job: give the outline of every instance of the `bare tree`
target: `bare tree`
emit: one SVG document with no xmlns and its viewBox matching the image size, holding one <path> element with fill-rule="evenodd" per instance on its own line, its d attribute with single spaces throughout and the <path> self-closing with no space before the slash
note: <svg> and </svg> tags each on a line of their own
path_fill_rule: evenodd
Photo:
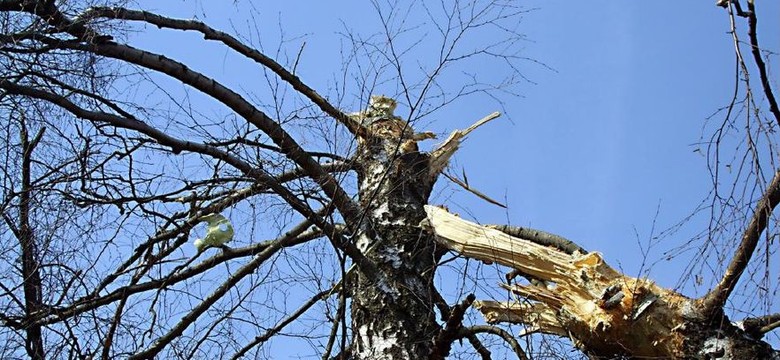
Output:
<svg viewBox="0 0 780 360">
<path fill-rule="evenodd" d="M 436 6 L 372 3 L 382 31 L 368 37 L 346 30 L 343 76 L 331 96 L 324 96 L 296 74 L 303 47 L 292 57 L 280 49 L 271 57 L 248 35 L 231 34 L 198 20 L 173 18 L 124 6 L 48 0 L 0 0 L 2 31 L 0 35 L 0 111 L 9 121 L 4 125 L 1 209 L 4 221 L 0 275 L 3 357 L 60 358 L 133 358 L 265 357 L 263 345 L 283 335 L 306 340 L 322 359 L 439 358 L 450 357 L 454 341 L 466 339 L 480 358 L 490 358 L 492 348 L 481 335 L 499 339 L 520 359 L 532 357 L 516 338 L 535 332 L 569 339 L 585 356 L 600 357 L 768 358 L 777 354 L 760 337 L 775 327 L 778 315 L 744 320 L 739 327 L 729 321 L 723 307 L 746 269 L 780 199 L 780 176 L 764 182 L 767 171 L 757 159 L 752 173 L 761 197 L 743 199 L 752 217 L 744 223 L 742 241 L 719 284 L 701 299 L 692 299 L 643 279 L 628 277 L 609 267 L 599 256 L 560 236 L 532 229 L 475 225 L 428 203 L 434 184 L 442 175 L 484 199 L 501 205 L 444 171 L 468 133 L 501 115 L 493 112 L 465 130 L 456 131 L 428 153 L 417 144 L 436 136 L 417 128 L 426 116 L 468 95 L 510 93 L 522 78 L 516 43 L 523 37 L 514 30 L 523 10 L 510 1 L 439 2 Z M 133 32 L 170 30 L 193 33 L 260 69 L 266 90 L 247 90 L 187 65 L 184 60 L 133 45 Z M 434 285 L 436 271 L 448 251 L 509 267 L 505 288 L 523 301 L 504 303 L 469 296 L 449 304 Z M 766 122 L 750 82 L 744 90 L 747 119 L 758 126 L 755 134 L 769 137 L 780 116 L 756 33 L 756 5 L 726 4 L 733 24 L 745 16 L 753 63 L 773 122 Z M 442 73 L 476 59 L 506 65 L 508 77 L 488 82 L 468 71 L 459 84 L 444 84 Z M 435 36 L 405 40 L 412 11 L 424 13 Z M 439 56 L 430 63 L 406 64 L 407 54 L 433 37 Z M 204 220 L 209 221 L 208 234 L 237 235 L 227 247 L 212 238 L 199 244 L 220 245 L 221 249 L 191 245 Z M 487 28 L 498 28 L 505 36 L 471 45 L 466 38 Z M 480 310 L 491 325 L 469 325 L 463 322 L 472 306 Z M 735 24 L 733 34 L 744 78 L 750 73 Z M 370 96 L 381 83 L 398 89 L 392 96 Z M 524 334 L 514 334 L 494 322 L 523 323 Z M 402 118 L 394 112 L 399 101 L 406 111 Z M 511 283 L 517 275 L 529 280 L 525 285 Z M 748 153 L 761 154 L 752 141 Z M 230 220 L 211 221 L 220 213 Z"/>
</svg>

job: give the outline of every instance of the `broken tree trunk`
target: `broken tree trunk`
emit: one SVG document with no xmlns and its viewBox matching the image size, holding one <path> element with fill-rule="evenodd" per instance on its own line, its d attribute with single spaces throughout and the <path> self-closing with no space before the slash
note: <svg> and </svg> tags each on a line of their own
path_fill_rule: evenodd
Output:
<svg viewBox="0 0 780 360">
<path fill-rule="evenodd" d="M 435 317 L 434 303 L 439 299 L 432 286 L 436 265 L 446 249 L 438 245 L 432 232 L 418 225 L 426 218 L 425 208 L 434 183 L 463 139 L 478 126 L 498 117 L 498 113 L 491 114 L 468 129 L 456 131 L 431 153 L 419 152 L 417 141 L 435 138 L 431 132 L 416 133 L 409 123 L 393 114 L 396 104 L 395 100 L 382 96 L 372 96 L 369 106 L 366 110 L 348 115 L 362 128 L 356 132 L 358 143 L 355 164 L 358 175 L 359 202 L 362 213 L 360 230 L 354 237 L 356 245 L 384 276 L 378 278 L 365 273 L 359 268 L 355 268 L 355 276 L 350 277 L 351 315 L 353 335 L 349 351 L 351 359 L 422 359 L 431 356 L 445 357 L 447 351 L 435 350 L 434 341 L 442 330 Z"/>
<path fill-rule="evenodd" d="M 432 230 L 441 244 L 467 257 L 510 267 L 533 281 L 529 285 L 512 284 L 499 285 L 518 296 L 517 302 L 476 301 L 473 306 L 481 312 L 489 323 L 507 322 L 523 324 L 526 330 L 519 335 L 538 332 L 570 338 L 576 346 L 586 353 L 598 357 L 626 356 L 636 358 L 767 359 L 778 355 L 769 345 L 748 335 L 732 323 L 721 313 L 715 321 L 701 313 L 698 301 L 658 286 L 651 281 L 623 275 L 606 264 L 599 253 L 566 252 L 554 247 L 541 245 L 530 239 L 517 238 L 491 227 L 478 225 L 460 218 L 438 207 L 426 206 L 427 220 L 423 224 Z"/>
<path fill-rule="evenodd" d="M 353 334 L 351 349 L 351 359 L 418 359 L 427 357 L 431 349 L 431 340 L 440 329 L 435 317 L 431 283 L 438 258 L 435 249 L 436 243 L 431 232 L 420 229 L 418 225 L 426 216 L 424 209 L 436 178 L 428 176 L 429 155 L 418 151 L 416 141 L 425 137 L 416 136 L 407 122 L 393 115 L 395 100 L 381 96 L 372 96 L 368 110 L 350 116 L 360 121 L 363 130 L 358 138 L 357 166 L 360 206 L 366 223 L 356 237 L 356 245 L 386 276 L 382 279 L 373 278 L 357 269 L 350 288 L 352 300 L 351 315 Z"/>
</svg>

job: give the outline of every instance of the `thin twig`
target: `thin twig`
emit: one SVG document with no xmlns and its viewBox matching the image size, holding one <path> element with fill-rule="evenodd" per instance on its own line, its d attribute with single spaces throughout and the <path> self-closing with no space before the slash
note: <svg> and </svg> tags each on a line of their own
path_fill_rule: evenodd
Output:
<svg viewBox="0 0 780 360">
<path fill-rule="evenodd" d="M 455 177 L 445 172 L 442 172 L 443 175 L 454 183 L 458 185 L 480 198 L 494 205 L 498 206 L 502 208 L 507 208 L 507 206 L 493 199 L 479 191 L 475 189 L 466 183 Z"/>
<path fill-rule="evenodd" d="M 757 205 L 752 217 L 742 236 L 742 240 L 725 272 L 724 276 L 717 286 L 700 299 L 702 306 L 702 310 L 706 317 L 716 314 L 723 306 L 735 287 L 753 254 L 757 245 L 761 235 L 766 228 L 770 217 L 773 211 L 780 201 L 780 170 L 775 174 L 770 184 L 767 188 L 763 196 Z"/>
<path fill-rule="evenodd" d="M 768 221 L 773 211 L 780 201 L 780 170 L 774 176 L 757 205 L 752 217 L 742 236 L 742 240 L 725 272 L 723 277 L 717 286 L 700 299 L 703 313 L 707 316 L 714 316 L 721 309 L 732 292 L 752 257 L 761 235 L 767 227 Z M 754 1 L 748 0 L 748 33 L 750 37 L 751 51 L 762 81 L 762 87 L 770 105 L 770 111 L 775 118 L 777 124 L 780 125 L 780 111 L 770 85 L 765 64 L 761 55 L 757 37 L 757 20 Z M 732 13 L 732 32 L 737 31 L 734 27 Z M 747 77 L 747 70 L 743 63 L 742 67 Z M 741 61 L 741 55 L 737 46 L 737 53 Z"/>
</svg>

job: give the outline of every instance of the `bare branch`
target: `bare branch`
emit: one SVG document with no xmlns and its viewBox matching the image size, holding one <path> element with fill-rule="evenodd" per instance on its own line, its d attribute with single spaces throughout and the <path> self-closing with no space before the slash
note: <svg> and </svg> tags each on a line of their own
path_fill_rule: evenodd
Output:
<svg viewBox="0 0 780 360">
<path fill-rule="evenodd" d="M 469 294 L 461 303 L 456 305 L 450 310 L 449 315 L 444 328 L 440 330 L 434 341 L 430 357 L 431 360 L 445 359 L 450 354 L 452 342 L 453 342 L 459 338 L 466 337 L 458 332 L 463 327 L 462 322 L 466 311 L 476 299 L 475 294 Z"/>
<path fill-rule="evenodd" d="M 757 28 L 757 17 L 754 0 L 747 0 L 748 8 L 748 34 L 750 39 L 751 51 L 752 55 L 760 76 L 762 88 L 769 105 L 769 109 L 774 117 L 777 124 L 780 125 L 780 109 L 778 105 L 777 99 L 774 94 L 771 85 L 766 64 L 763 59 L 758 41 Z"/>
<path fill-rule="evenodd" d="M 241 358 L 254 347 L 267 341 L 274 335 L 280 332 L 286 326 L 297 319 L 317 303 L 325 299 L 334 293 L 333 289 L 328 289 L 318 293 L 303 304 L 296 310 L 292 312 L 275 326 L 269 329 L 262 335 L 257 336 L 250 342 L 240 349 L 237 353 L 233 355 L 232 359 L 236 360 Z"/>
<path fill-rule="evenodd" d="M 433 178 L 437 177 L 447 166 L 450 158 L 457 150 L 465 137 L 470 133 L 480 126 L 500 116 L 500 112 L 494 112 L 481 119 L 466 129 L 454 131 L 446 140 L 435 149 L 431 151 L 430 168 L 429 176 Z"/>
<path fill-rule="evenodd" d="M 331 104 L 314 90 L 301 81 L 299 77 L 290 72 L 280 64 L 257 50 L 248 46 L 229 34 L 214 29 L 199 21 L 174 19 L 147 12 L 115 7 L 94 7 L 89 9 L 80 17 L 85 19 L 99 17 L 124 20 L 141 21 L 163 28 L 182 30 L 192 30 L 201 32 L 206 40 L 217 40 L 244 56 L 270 69 L 295 89 L 308 98 L 323 111 L 344 125 L 353 134 L 357 136 L 365 136 L 365 130 L 359 123 Z"/>
<path fill-rule="evenodd" d="M 445 300 L 438 291 L 437 289 L 433 288 L 431 290 L 434 300 L 436 306 L 439 310 L 441 314 L 443 321 L 447 321 L 451 317 L 450 315 L 452 310 Z M 480 355 L 483 360 L 491 360 L 491 352 L 486 348 L 475 334 L 468 334 L 467 338 L 472 346 Z"/>
<path fill-rule="evenodd" d="M 331 329 L 326 346 L 321 358 L 325 360 L 329 359 L 338 334 L 338 331 L 341 325 L 345 324 L 346 320 L 345 316 L 347 308 L 347 292 L 343 291 L 339 291 L 339 299 L 336 312 L 336 316 L 332 318 L 332 324 Z M 344 337 L 343 341 L 347 341 Z M 336 289 L 335 285 L 333 289 L 334 290 Z M 343 281 L 338 282 L 342 283 Z"/>
<path fill-rule="evenodd" d="M 167 345 L 177 337 L 201 315 L 223 296 L 241 280 L 252 273 L 262 264 L 279 250 L 292 244 L 298 236 L 311 226 L 308 222 L 303 222 L 291 230 L 282 238 L 274 242 L 265 249 L 253 257 L 251 261 L 244 265 L 233 274 L 210 295 L 197 305 L 188 313 L 167 333 L 158 339 L 148 348 L 130 357 L 129 359 L 146 359 L 153 358 Z"/>
<path fill-rule="evenodd" d="M 267 250 L 271 246 L 291 237 L 283 247 L 291 247 L 301 244 L 319 237 L 324 236 L 320 231 L 306 231 L 297 235 L 289 232 L 276 239 L 257 243 L 250 246 L 228 250 L 211 257 L 194 266 L 184 269 L 176 268 L 168 276 L 138 284 L 132 284 L 116 288 L 104 296 L 99 296 L 94 293 L 73 302 L 70 306 L 42 311 L 35 314 L 24 322 L 19 324 L 20 329 L 28 324 L 39 325 L 48 325 L 60 322 L 64 319 L 76 316 L 138 293 L 173 285 L 203 273 L 231 259 L 253 256 Z M 307 220 L 297 225 L 294 229 L 311 226 L 311 222 Z"/>
<path fill-rule="evenodd" d="M 33 151 L 40 142 L 46 128 L 42 127 L 34 138 L 30 139 L 25 117 L 22 113 L 18 119 L 20 128 L 22 148 L 21 171 L 21 183 L 18 219 L 18 240 L 21 250 L 22 266 L 21 271 L 25 302 L 25 311 L 28 316 L 38 311 L 42 308 L 43 289 L 40 271 L 38 245 L 36 235 L 31 225 L 32 201 L 31 166 L 33 159 Z M 26 333 L 25 346 L 30 357 L 35 360 L 45 360 L 45 352 L 41 327 L 36 325 L 25 328 Z"/>
<path fill-rule="evenodd" d="M 66 32 L 81 40 L 88 42 L 93 41 L 108 41 L 112 37 L 102 36 L 98 34 L 91 29 L 87 28 L 83 23 L 71 21 L 56 6 L 55 1 L 37 0 L 2 0 L 0 3 L 0 11 L 13 11 L 24 12 L 36 15 L 58 30 Z"/>
<path fill-rule="evenodd" d="M 575 253 L 586 254 L 589 252 L 572 241 L 561 236 L 540 230 L 525 227 L 521 227 L 506 225 L 486 225 L 489 227 L 500 231 L 511 236 L 529 240 L 537 244 L 555 248 L 570 255 L 574 255 Z"/>
<path fill-rule="evenodd" d="M 296 163 L 310 175 L 333 201 L 335 205 L 344 216 L 349 227 L 355 229 L 359 227 L 360 211 L 350 197 L 340 186 L 337 180 L 322 169 L 316 161 L 275 121 L 259 110 L 237 93 L 212 79 L 190 69 L 185 65 L 161 55 L 148 52 L 125 45 L 113 44 L 94 44 L 90 45 L 67 43 L 48 40 L 49 45 L 91 52 L 96 54 L 114 58 L 136 64 L 163 73 L 181 81 L 201 91 L 224 104 L 267 134 L 282 151 L 285 155 Z M 174 147 L 174 151 L 180 148 Z"/>
<path fill-rule="evenodd" d="M 181 151 L 185 150 L 205 154 L 224 161 L 242 171 L 248 176 L 253 177 L 262 183 L 267 185 L 284 199 L 294 209 L 299 212 L 323 230 L 327 236 L 333 239 L 335 245 L 343 250 L 359 266 L 372 276 L 376 276 L 377 272 L 375 267 L 360 251 L 355 245 L 334 229 L 333 225 L 323 219 L 318 215 L 306 204 L 279 183 L 263 169 L 255 167 L 240 159 L 214 147 L 193 142 L 177 139 L 134 118 L 129 119 L 106 113 L 85 110 L 64 97 L 28 87 L 15 84 L 7 80 L 0 80 L 0 88 L 6 89 L 9 93 L 27 96 L 51 102 L 69 111 L 78 117 L 100 122 L 105 122 L 117 127 L 137 131 L 151 137 L 161 144 Z M 338 184 L 334 177 L 327 172 L 301 149 L 297 148 L 301 151 L 300 155 L 307 166 L 302 166 L 311 176 L 310 169 L 321 173 L 330 180 L 320 185 L 338 193 L 346 210 L 350 215 L 358 215 L 359 211 L 349 197 Z M 273 125 L 281 131 L 278 124 L 268 119 Z M 310 162 L 316 165 L 306 170 Z M 291 144 L 279 145 L 283 149 Z M 281 137 L 288 138 L 284 131 Z M 347 214 L 342 213 L 347 218 Z"/>
<path fill-rule="evenodd" d="M 468 327 L 459 329 L 459 336 L 464 337 L 480 333 L 484 333 L 496 335 L 503 339 L 521 360 L 528 360 L 529 358 L 513 335 L 507 331 L 498 327 L 489 325 L 477 325 Z"/>
<path fill-rule="evenodd" d="M 742 321 L 742 327 L 745 332 L 758 339 L 762 338 L 766 333 L 780 327 L 780 313 L 773 314 L 755 318 L 749 318 Z"/>
<path fill-rule="evenodd" d="M 492 204 L 503 208 L 507 208 L 507 206 L 493 199 L 467 184 L 466 182 L 462 181 L 456 177 L 449 174 L 445 172 L 441 172 L 445 177 L 478 197 Z"/>
<path fill-rule="evenodd" d="M 355 232 L 361 225 L 357 223 L 361 217 L 359 209 L 334 178 L 320 168 L 317 162 L 303 150 L 300 146 L 280 125 L 250 103 L 237 93 L 216 81 L 190 69 L 185 65 L 161 55 L 137 49 L 127 45 L 101 41 L 100 43 L 84 44 L 76 42 L 66 42 L 37 35 L 32 37 L 54 48 L 65 48 L 84 51 L 125 61 L 165 74 L 199 90 L 224 104 L 267 134 L 286 155 L 304 169 L 318 183 L 344 216 L 349 227 Z M 44 19 L 52 25 L 69 28 L 73 23 L 64 17 L 52 17 L 48 10 L 42 15 L 49 16 Z M 39 11 L 38 6 L 31 8 L 23 7 L 21 11 L 33 12 Z M 73 33 L 82 41 L 87 34 Z M 298 78 L 288 73 L 291 80 Z M 47 4 L 54 8 L 54 1 Z M 181 150 L 174 147 L 173 152 Z M 321 102 L 327 104 L 324 98 Z M 349 117 L 342 113 L 343 117 Z"/>
<path fill-rule="evenodd" d="M 723 306 L 734 289 L 754 253 L 761 235 L 766 228 L 772 213 L 780 201 L 780 171 L 778 171 L 765 191 L 763 197 L 758 203 L 750 221 L 742 236 L 742 240 L 725 272 L 724 276 L 716 286 L 699 300 L 704 313 L 712 316 L 720 312 Z"/>
</svg>

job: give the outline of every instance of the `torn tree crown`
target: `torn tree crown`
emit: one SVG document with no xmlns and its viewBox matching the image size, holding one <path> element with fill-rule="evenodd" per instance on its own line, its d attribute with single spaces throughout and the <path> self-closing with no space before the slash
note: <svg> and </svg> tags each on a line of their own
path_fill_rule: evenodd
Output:
<svg viewBox="0 0 780 360">
<path fill-rule="evenodd" d="M 395 99 L 381 95 L 372 95 L 370 98 L 369 105 L 365 110 L 349 114 L 350 118 L 354 119 L 364 126 L 370 126 L 376 121 L 384 119 L 401 120 L 401 118 L 393 114 L 397 106 L 397 102 Z"/>
<path fill-rule="evenodd" d="M 400 139 L 398 148 L 401 154 L 418 151 L 417 142 L 428 139 L 433 139 L 437 136 L 431 132 L 416 133 L 410 124 L 394 113 L 398 103 L 395 99 L 382 95 L 372 95 L 368 105 L 365 110 L 349 114 L 349 118 L 359 123 L 362 128 L 358 140 L 363 143 L 372 137 L 391 138 Z M 493 112 L 464 130 L 457 130 L 451 133 L 444 142 L 440 144 L 430 152 L 429 173 L 430 178 L 434 179 L 444 171 L 448 164 L 449 160 L 465 139 L 467 135 L 480 126 L 501 116 L 499 112 Z M 466 190 L 474 192 L 470 188 Z"/>
</svg>

